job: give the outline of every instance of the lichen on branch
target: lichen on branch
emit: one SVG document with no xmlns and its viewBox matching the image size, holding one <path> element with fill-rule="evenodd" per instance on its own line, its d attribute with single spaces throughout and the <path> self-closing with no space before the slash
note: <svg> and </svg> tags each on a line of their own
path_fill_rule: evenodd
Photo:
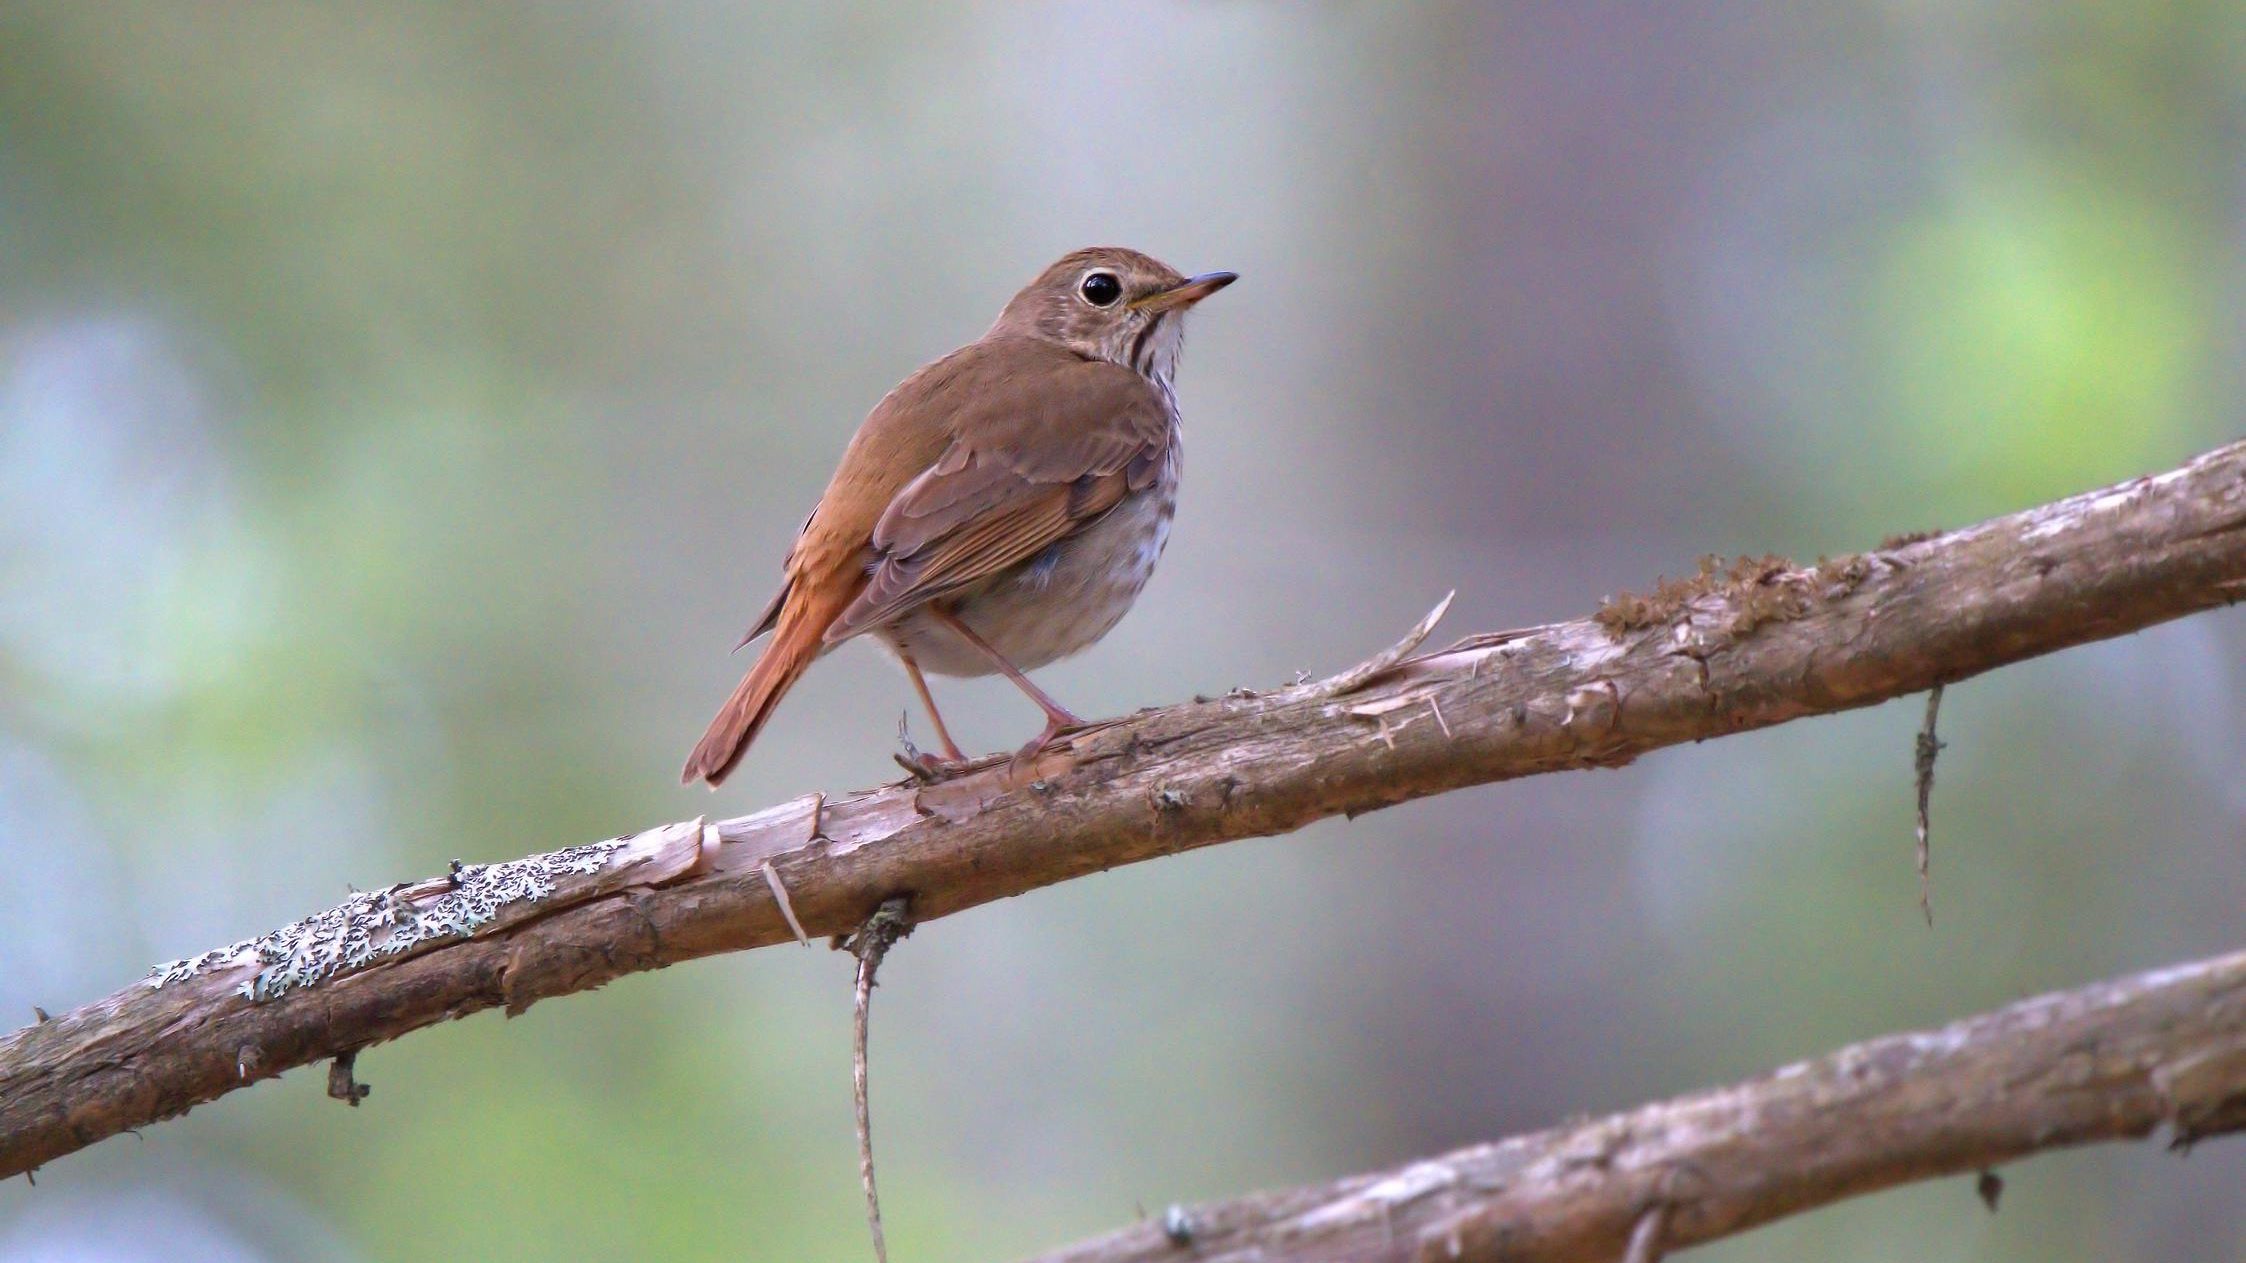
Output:
<svg viewBox="0 0 2246 1263">
<path fill-rule="evenodd" d="M 239 994 L 260 1004 L 438 940 L 468 937 L 495 921 L 509 905 L 549 899 L 564 876 L 597 874 L 627 841 L 621 838 L 570 847 L 496 864 L 457 865 L 445 879 L 354 893 L 341 903 L 269 932 L 191 957 L 155 965 L 146 981 L 152 988 L 182 983 L 207 973 L 255 965 L 257 971 L 239 985 Z"/>
</svg>

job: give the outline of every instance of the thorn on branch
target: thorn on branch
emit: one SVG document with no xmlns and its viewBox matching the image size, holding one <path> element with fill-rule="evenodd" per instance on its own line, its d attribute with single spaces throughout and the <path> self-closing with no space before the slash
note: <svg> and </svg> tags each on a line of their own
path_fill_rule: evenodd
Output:
<svg viewBox="0 0 2246 1263">
<path fill-rule="evenodd" d="M 371 1092 L 371 1086 L 360 1083 L 354 1077 L 355 1060 L 358 1050 L 351 1049 L 337 1055 L 331 1062 L 328 1079 L 327 1092 L 331 1098 L 344 1101 L 355 1109 Z"/>
<path fill-rule="evenodd" d="M 1431 711 L 1446 740 L 1455 740 L 1455 737 L 1437 700 L 1431 692 L 1427 699 Z"/>
<path fill-rule="evenodd" d="M 1991 1214 L 1998 1212 L 2000 1199 L 2005 1187 L 2004 1181 L 1995 1171 L 1983 1169 L 1978 1175 L 1975 1188 L 1976 1193 Z"/>
<path fill-rule="evenodd" d="M 52 1020 L 51 1015 L 42 1007 L 37 1005 L 33 1005 L 33 1011 L 35 1015 L 36 1023 L 43 1024 Z"/>
<path fill-rule="evenodd" d="M 1622 1263 L 1657 1263 L 1664 1257 L 1670 1207 L 1669 1203 L 1663 1202 L 1649 1207 L 1639 1217 L 1632 1229 Z"/>
<path fill-rule="evenodd" d="M 861 1180 L 867 1207 L 868 1225 L 878 1263 L 888 1263 L 873 1163 L 868 1086 L 868 1037 L 871 994 L 879 966 L 891 948 L 912 931 L 908 896 L 898 895 L 886 900 L 854 933 L 834 943 L 835 948 L 851 952 L 857 958 L 853 1029 L 853 1085 Z"/>
<path fill-rule="evenodd" d="M 786 923 L 797 939 L 807 949 L 810 945 L 810 940 L 792 905 L 788 892 L 771 861 L 767 860 L 760 867 L 761 874 L 774 897 Z"/>
<path fill-rule="evenodd" d="M 1937 758 L 1945 744 L 1937 736 L 1937 719 L 1944 688 L 1938 684 L 1929 691 L 1924 721 L 1915 742 L 1916 816 L 1916 865 L 1920 887 L 1919 903 L 1927 925 L 1932 926 L 1931 901 L 1929 815 Z"/>
</svg>

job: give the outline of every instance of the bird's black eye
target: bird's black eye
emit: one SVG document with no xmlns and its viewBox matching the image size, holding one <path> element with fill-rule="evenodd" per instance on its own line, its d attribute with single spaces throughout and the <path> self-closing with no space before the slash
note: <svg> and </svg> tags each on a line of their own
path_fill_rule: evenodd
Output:
<svg viewBox="0 0 2246 1263">
<path fill-rule="evenodd" d="M 1081 283 L 1080 291 L 1084 300 L 1096 307 L 1107 307 L 1112 305 L 1121 297 L 1122 289 L 1120 281 L 1114 273 L 1106 271 L 1094 271 L 1086 276 Z"/>
</svg>

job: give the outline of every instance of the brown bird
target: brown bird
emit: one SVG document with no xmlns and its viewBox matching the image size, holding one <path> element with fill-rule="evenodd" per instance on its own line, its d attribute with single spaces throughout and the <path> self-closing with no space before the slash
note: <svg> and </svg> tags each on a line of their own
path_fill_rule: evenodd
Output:
<svg viewBox="0 0 2246 1263">
<path fill-rule="evenodd" d="M 946 760 L 922 759 L 936 773 L 967 761 L 945 727 L 923 675 L 1005 675 L 1045 712 L 1047 723 L 1026 754 L 1082 723 L 1023 674 L 1086 647 L 1104 636 L 1131 606 L 1163 550 L 1174 512 L 1180 469 L 1180 424 L 1173 386 L 1186 310 L 1237 278 L 1228 271 L 1189 277 L 1135 250 L 1096 246 L 1062 257 L 1016 295 L 981 339 L 921 368 L 887 395 L 863 422 L 786 559 L 782 586 L 741 644 L 772 631 L 773 639 L 717 715 L 685 764 L 682 779 L 717 785 L 734 768 L 786 692 L 817 658 L 851 637 L 871 633 L 895 652 L 932 720 Z"/>
</svg>

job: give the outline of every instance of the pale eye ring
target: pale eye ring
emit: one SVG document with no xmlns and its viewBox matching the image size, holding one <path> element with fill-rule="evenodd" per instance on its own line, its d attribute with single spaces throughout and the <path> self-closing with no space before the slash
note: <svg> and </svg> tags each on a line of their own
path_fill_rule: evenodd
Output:
<svg viewBox="0 0 2246 1263">
<path fill-rule="evenodd" d="M 1087 274 L 1080 283 L 1079 291 L 1084 300 L 1092 306 L 1103 308 L 1113 306 L 1121 298 L 1122 288 L 1120 280 L 1115 273 L 1105 270 L 1096 270 Z"/>
</svg>

